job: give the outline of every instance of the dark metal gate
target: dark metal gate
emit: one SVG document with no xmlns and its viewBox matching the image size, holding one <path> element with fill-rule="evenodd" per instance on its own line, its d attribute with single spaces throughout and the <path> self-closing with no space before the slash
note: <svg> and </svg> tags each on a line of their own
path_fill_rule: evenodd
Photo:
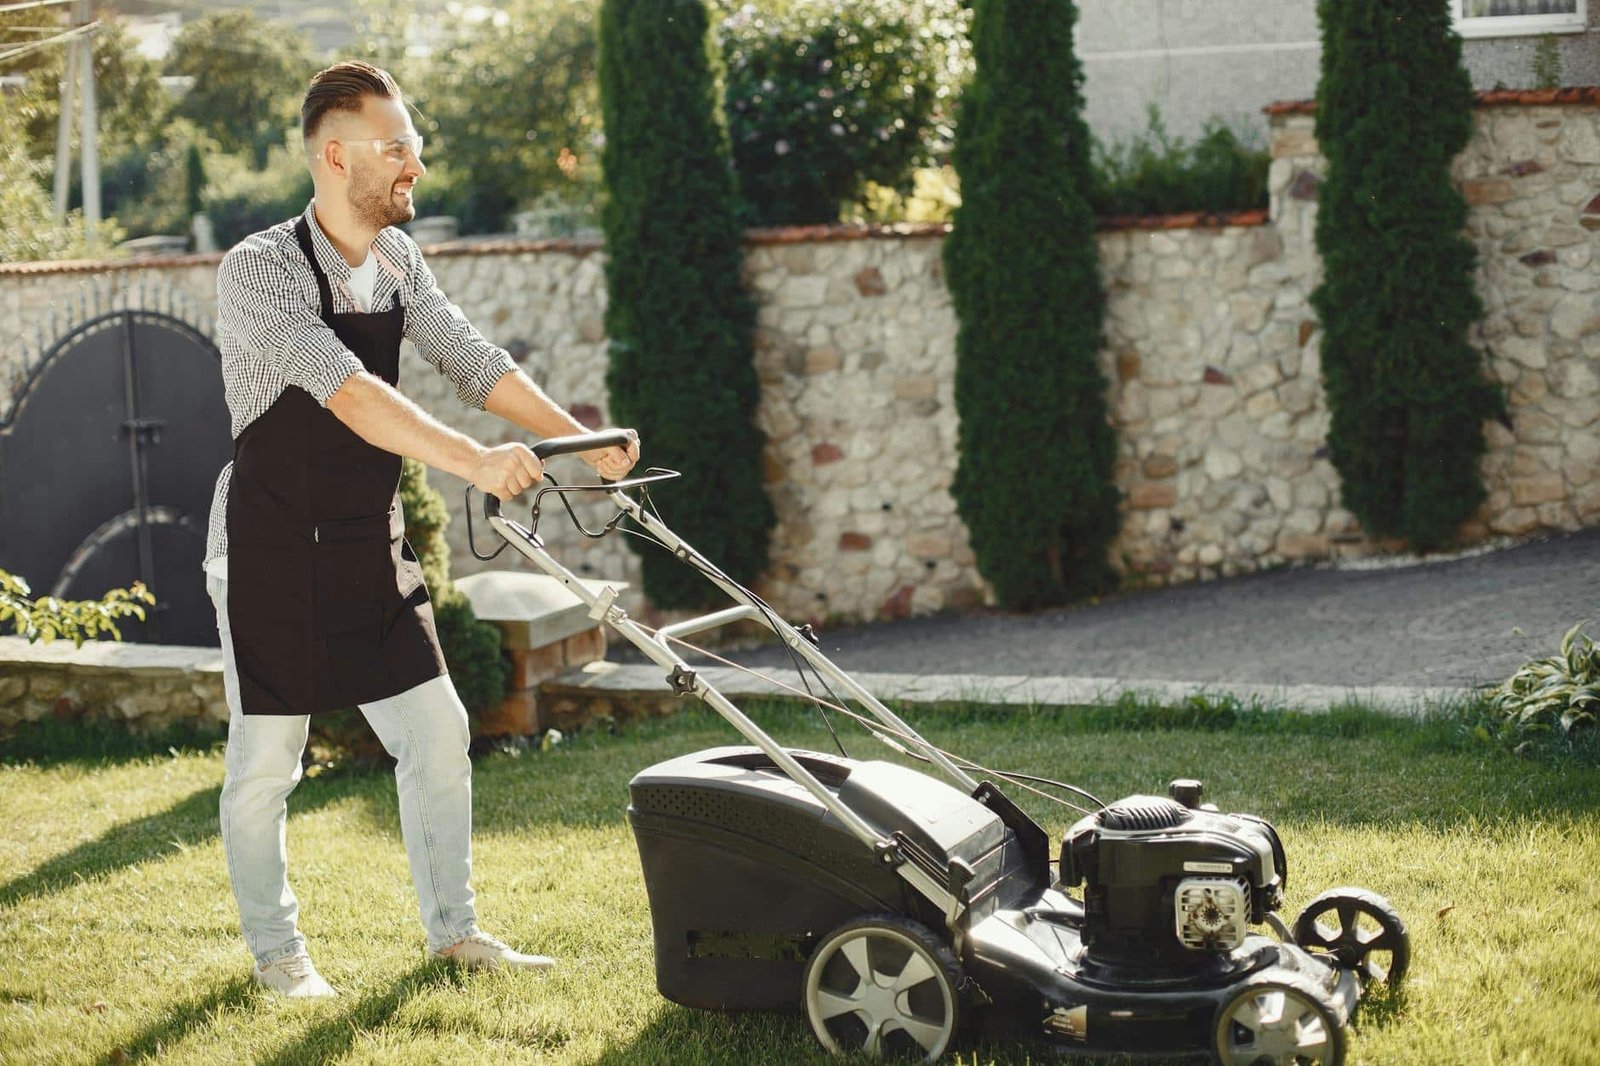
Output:
<svg viewBox="0 0 1600 1066">
<path fill-rule="evenodd" d="M 122 310 L 98 316 L 74 328 L 46 352 L 0 426 L 0 567 L 28 579 L 36 595 L 95 600 L 107 590 L 143 580 L 158 601 L 145 622 L 119 624 L 125 640 L 215 646 L 218 637 L 201 567 L 212 488 L 218 472 L 231 456 L 232 443 L 216 349 L 209 339 L 180 319 L 152 311 Z"/>
</svg>

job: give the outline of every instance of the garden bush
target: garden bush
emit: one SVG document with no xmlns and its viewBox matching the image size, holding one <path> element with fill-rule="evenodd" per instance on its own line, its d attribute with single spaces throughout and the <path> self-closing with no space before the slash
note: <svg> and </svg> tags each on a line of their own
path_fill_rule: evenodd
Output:
<svg viewBox="0 0 1600 1066">
<path fill-rule="evenodd" d="M 1472 90 L 1446 0 L 1421 0 L 1402 9 L 1381 0 L 1321 0 L 1322 71 L 1317 100 L 1316 133 L 1329 165 L 1316 220 L 1316 240 L 1325 276 L 1310 298 L 1322 325 L 1322 378 L 1331 417 L 1326 448 L 1341 478 L 1341 501 L 1372 535 L 1404 537 L 1416 551 L 1447 546 L 1486 496 L 1478 463 L 1485 450 L 1483 423 L 1504 405 L 1496 387 L 1486 379 L 1481 354 L 1467 340 L 1467 330 L 1483 313 L 1473 280 L 1475 250 L 1463 234 L 1466 202 L 1451 180 L 1450 163 L 1472 136 Z"/>
<path fill-rule="evenodd" d="M 1268 203 L 1267 174 L 1271 156 L 1215 116 L 1206 122 L 1198 140 L 1191 142 L 1168 133 L 1158 106 L 1149 106 L 1147 128 L 1141 136 L 1107 146 L 1096 141 L 1092 159 L 1094 179 L 1090 201 L 1099 215 L 1147 215 L 1194 211 L 1217 212 L 1267 207 Z"/>
<path fill-rule="evenodd" d="M 965 51 L 962 8 L 955 0 L 887 0 L 869 5 L 840 0 L 797 0 L 779 5 L 740 4 L 718 24 L 718 37 L 724 65 L 724 107 L 745 222 L 755 225 L 832 223 L 839 220 L 842 204 L 862 201 L 868 183 L 909 194 L 915 167 L 930 161 L 930 151 L 948 130 L 946 110 Z"/>
<path fill-rule="evenodd" d="M 959 319 L 955 397 L 960 420 L 958 468 L 952 488 L 981 570 L 1002 606 L 1030 609 L 1094 594 L 1115 583 L 1107 552 L 1119 525 L 1119 494 L 1112 477 L 1117 442 L 1108 421 L 1107 383 L 1099 364 L 1104 308 L 1089 192 L 1090 137 L 1082 116 L 1082 70 L 1072 48 L 1076 6 L 1069 0 L 980 0 L 974 5 L 973 36 L 976 71 L 962 101 L 954 155 L 964 197 L 944 250 L 950 294 Z"/>
<path fill-rule="evenodd" d="M 673 528 L 740 583 L 751 583 L 765 566 L 774 513 L 762 483 L 763 437 L 753 421 L 759 392 L 753 356 L 754 305 L 741 283 L 742 248 L 726 136 L 719 120 L 706 9 L 702 0 L 605 0 L 601 7 L 599 70 L 606 142 L 602 159 L 608 198 L 602 214 L 607 250 L 609 363 L 607 381 L 613 422 L 637 428 L 650 462 L 686 472 L 688 489 L 661 494 L 664 516 Z M 714 601 L 718 594 L 703 578 L 654 545 L 629 537 L 642 554 L 643 587 L 658 607 L 696 607 Z"/>
<path fill-rule="evenodd" d="M 1574 744 L 1592 749 L 1600 717 L 1600 650 L 1582 631 L 1587 622 L 1579 622 L 1566 633 L 1556 655 L 1531 659 L 1489 694 L 1486 710 L 1487 723 L 1479 727 L 1481 736 L 1493 738 L 1522 752 L 1536 745 L 1547 735 L 1558 744 Z"/>
</svg>

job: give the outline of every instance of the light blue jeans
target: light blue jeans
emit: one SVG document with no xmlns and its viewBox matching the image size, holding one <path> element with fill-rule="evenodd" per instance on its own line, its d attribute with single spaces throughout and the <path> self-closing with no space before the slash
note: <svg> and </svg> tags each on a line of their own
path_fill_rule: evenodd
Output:
<svg viewBox="0 0 1600 1066">
<path fill-rule="evenodd" d="M 477 932 L 473 890 L 469 883 L 471 859 L 471 777 L 467 715 L 447 674 L 394 696 L 359 707 L 387 751 L 397 760 L 396 779 L 402 833 L 429 947 L 439 951 Z M 224 850 L 246 943 L 260 965 L 306 950 L 298 925 L 298 902 L 288 883 L 286 841 L 287 797 L 302 777 L 301 757 L 308 737 L 309 716 L 242 715 L 238 681 L 227 614 L 227 581 L 208 573 L 206 586 L 215 606 L 224 661 L 225 693 L 230 715 L 219 816 Z"/>
</svg>

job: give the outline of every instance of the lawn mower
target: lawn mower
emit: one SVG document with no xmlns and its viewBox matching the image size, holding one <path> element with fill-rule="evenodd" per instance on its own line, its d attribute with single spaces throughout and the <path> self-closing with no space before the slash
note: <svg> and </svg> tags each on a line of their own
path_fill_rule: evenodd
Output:
<svg viewBox="0 0 1600 1066">
<path fill-rule="evenodd" d="M 676 1004 L 715 1010 L 802 1010 L 817 1039 L 828 1051 L 935 1061 L 966 1036 L 1026 1037 L 1073 1056 L 1207 1057 L 1229 1066 L 1342 1062 L 1351 1015 L 1363 993 L 1402 981 L 1410 956 L 1406 925 L 1386 899 L 1364 889 L 1338 888 L 1314 897 L 1291 925 L 1279 916 L 1289 873 L 1283 843 L 1266 819 L 1218 810 L 1196 779 L 1173 780 L 1164 795 L 1133 795 L 1105 804 L 1080 787 L 1040 777 L 989 769 L 936 747 L 826 657 L 809 627 L 792 625 L 669 530 L 649 498 L 650 486 L 678 474 L 657 468 L 621 481 L 542 487 L 527 526 L 505 515 L 497 498 L 484 497 L 483 514 L 492 529 L 539 569 L 562 581 L 600 619 L 661 668 L 671 692 L 704 700 L 749 742 L 675 757 L 643 770 L 630 781 L 630 817 L 651 909 L 658 989 Z M 689 636 L 747 620 L 771 629 L 801 670 L 802 695 L 861 724 L 892 749 L 930 768 L 784 748 L 688 664 Z M 649 538 L 701 573 L 735 603 L 726 609 L 651 629 L 627 615 L 610 586 L 594 592 L 548 553 L 537 531 L 542 499 L 552 493 L 589 537 L 620 530 Z M 1048 834 L 994 782 L 1003 781 L 1077 810 L 1056 851 Z M 544 440 L 533 449 L 542 457 L 623 443 L 625 430 Z M 603 493 L 617 512 L 600 530 L 585 529 L 567 499 L 574 493 Z"/>
</svg>

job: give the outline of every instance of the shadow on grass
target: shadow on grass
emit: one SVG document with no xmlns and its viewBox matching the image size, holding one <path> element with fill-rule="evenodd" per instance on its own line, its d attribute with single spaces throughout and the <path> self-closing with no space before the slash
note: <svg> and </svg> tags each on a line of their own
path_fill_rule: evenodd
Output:
<svg viewBox="0 0 1600 1066">
<path fill-rule="evenodd" d="M 241 977 L 220 984 L 206 994 L 171 1007 L 164 1016 L 146 1027 L 112 1053 L 112 1062 L 132 1062 L 165 1056 L 172 1047 L 194 1033 L 210 1028 L 219 1012 L 227 1008 L 242 1006 L 258 994 L 251 978 Z"/>
<path fill-rule="evenodd" d="M 336 1061 L 348 1053 L 363 1034 L 382 1026 L 393 1017 L 407 1001 L 431 988 L 449 984 L 459 984 L 460 976 L 451 966 L 429 961 L 418 965 L 385 988 L 368 993 L 257 1061 L 258 1066 L 301 1066 L 301 1064 Z"/>
<path fill-rule="evenodd" d="M 0 906 L 13 906 L 28 899 L 54 894 L 76 884 L 169 855 L 173 851 L 208 843 L 219 835 L 219 785 L 195 791 L 159 812 L 114 825 L 98 836 L 48 860 L 31 871 L 0 885 Z M 371 790 L 360 778 L 337 778 L 330 781 L 303 781 L 289 797 L 290 816 L 307 814 L 356 793 Z"/>
</svg>

